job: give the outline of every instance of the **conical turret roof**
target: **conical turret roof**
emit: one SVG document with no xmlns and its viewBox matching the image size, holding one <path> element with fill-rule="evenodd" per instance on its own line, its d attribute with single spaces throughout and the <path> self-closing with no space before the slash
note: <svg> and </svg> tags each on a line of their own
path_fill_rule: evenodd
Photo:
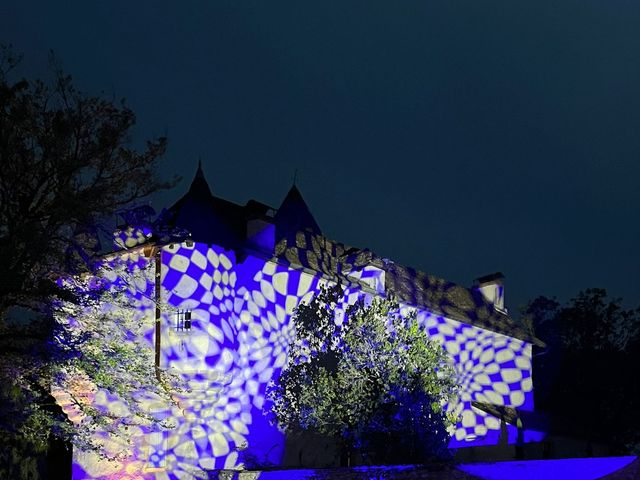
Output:
<svg viewBox="0 0 640 480">
<path fill-rule="evenodd" d="M 196 173 L 187 193 L 165 212 L 160 220 L 166 227 L 189 231 L 193 240 L 205 243 L 214 243 L 229 248 L 236 246 L 244 237 L 242 215 L 235 210 L 243 210 L 240 206 L 213 196 L 205 177 L 201 162 L 199 162 Z"/>
<path fill-rule="evenodd" d="M 321 234 L 321 230 L 297 187 L 293 185 L 283 201 L 274 218 L 274 222 L 276 226 L 276 235 L 279 239 L 299 231 L 309 231 L 315 234 Z"/>
<path fill-rule="evenodd" d="M 188 193 L 194 196 L 200 197 L 204 199 L 207 199 L 213 196 L 209 185 L 206 180 L 202 167 L 201 161 L 199 159 L 197 170 L 191 185 L 189 189 Z"/>
</svg>

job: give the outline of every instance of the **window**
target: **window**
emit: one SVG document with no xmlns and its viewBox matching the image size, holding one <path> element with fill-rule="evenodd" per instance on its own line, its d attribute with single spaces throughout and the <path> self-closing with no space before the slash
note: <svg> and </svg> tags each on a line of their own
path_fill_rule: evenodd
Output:
<svg viewBox="0 0 640 480">
<path fill-rule="evenodd" d="M 192 325 L 192 318 L 190 310 L 179 310 L 175 314 L 175 328 L 177 332 L 190 332 Z"/>
</svg>

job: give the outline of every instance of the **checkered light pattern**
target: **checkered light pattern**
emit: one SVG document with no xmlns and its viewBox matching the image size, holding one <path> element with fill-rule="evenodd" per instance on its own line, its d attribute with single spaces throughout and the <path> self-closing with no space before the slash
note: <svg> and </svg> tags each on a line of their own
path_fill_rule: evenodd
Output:
<svg viewBox="0 0 640 480">
<path fill-rule="evenodd" d="M 170 312 L 164 312 L 162 339 L 162 365 L 186 376 L 192 391 L 179 398 L 178 407 L 166 408 L 150 405 L 150 409 L 175 423 L 175 428 L 161 432 L 139 431 L 138 446 L 129 463 L 123 463 L 117 472 L 102 478 L 136 478 L 132 472 L 145 473 L 145 478 L 170 479 L 206 478 L 205 470 L 234 467 L 240 462 L 239 451 L 245 447 L 260 460 L 278 461 L 284 445 L 282 434 L 266 423 L 262 413 L 266 386 L 286 363 L 288 345 L 292 337 L 291 317 L 296 307 L 316 293 L 323 282 L 317 275 L 253 257 L 237 263 L 234 253 L 218 247 L 196 243 L 163 248 L 162 297 L 173 307 L 192 310 L 193 325 L 190 333 L 184 334 L 175 330 L 175 320 Z M 455 432 L 455 440 L 474 439 L 499 428 L 499 421 L 470 407 L 473 400 L 516 407 L 531 406 L 531 346 L 519 340 L 420 311 L 418 317 L 431 336 L 440 341 L 451 356 L 457 370 L 462 389 L 460 402 L 447 407 L 459 414 L 461 419 Z M 100 478 L 100 462 L 89 454 L 76 455 L 74 478 Z M 345 304 L 352 304 L 362 293 L 356 286 L 347 288 Z M 373 290 L 384 274 L 376 269 L 360 276 L 376 281 Z M 153 344 L 153 327 L 145 337 Z M 141 262 L 140 256 L 131 256 L 130 262 Z M 343 307 L 337 309 L 339 322 L 344 311 Z"/>
<path fill-rule="evenodd" d="M 151 229 L 148 227 L 133 227 L 129 226 L 121 230 L 116 231 L 114 235 L 114 246 L 118 249 L 128 249 L 147 242 L 152 233 Z"/>
<path fill-rule="evenodd" d="M 531 366 L 531 345 L 517 339 L 421 311 L 418 315 L 419 320 L 431 337 L 439 341 L 451 357 L 457 373 L 458 383 L 461 387 L 459 403 L 447 407 L 461 416 L 454 435 L 455 440 L 471 442 L 477 438 L 485 436 L 489 430 L 500 430 L 499 420 L 477 409 L 470 407 L 473 401 L 533 410 Z"/>
<path fill-rule="evenodd" d="M 357 280 L 379 294 L 383 294 L 385 289 L 384 284 L 385 272 L 377 267 L 367 265 L 362 268 L 350 271 L 345 273 L 346 277 Z"/>
</svg>

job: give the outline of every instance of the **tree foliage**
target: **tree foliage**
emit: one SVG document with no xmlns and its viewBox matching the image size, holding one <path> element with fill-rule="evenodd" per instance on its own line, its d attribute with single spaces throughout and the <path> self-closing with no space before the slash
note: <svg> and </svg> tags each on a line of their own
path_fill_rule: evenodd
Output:
<svg viewBox="0 0 640 480">
<path fill-rule="evenodd" d="M 60 424 L 64 433 L 77 446 L 95 451 L 105 458 L 115 458 L 126 454 L 132 435 L 152 425 L 167 427 L 160 418 L 151 414 L 150 410 L 167 409 L 175 403 L 174 396 L 182 391 L 184 385 L 179 377 L 165 370 L 155 371 L 154 351 L 145 335 L 154 328 L 153 310 L 156 305 L 152 288 L 154 275 L 153 264 L 143 259 L 134 263 L 116 258 L 106 263 L 91 277 L 67 277 L 64 288 L 76 290 L 84 302 L 60 302 L 56 307 L 57 329 L 53 345 L 62 361 L 50 380 L 55 395 L 65 407 L 71 421 Z M 109 438 L 111 449 L 105 449 L 102 441 Z M 169 307 L 162 304 L 161 309 L 166 311 Z"/>
<path fill-rule="evenodd" d="M 577 296 L 564 304 L 552 298 L 538 297 L 527 306 L 526 313 L 532 322 L 536 335 L 547 344 L 546 350 L 534 354 L 534 390 L 536 405 L 551 414 L 552 426 L 562 433 L 585 437 L 591 441 L 611 444 L 622 453 L 637 453 L 640 446 L 640 403 L 640 394 L 637 367 L 640 363 L 640 309 L 625 309 L 620 299 L 609 298 L 605 290 L 594 288 L 579 292 Z"/>
<path fill-rule="evenodd" d="M 98 330 L 74 337 L 72 345 L 61 341 L 65 329 L 54 320 L 56 308 L 64 303 L 88 314 L 92 302 L 99 298 L 98 292 L 62 284 L 59 279 L 96 271 L 102 233 L 112 233 L 104 220 L 112 223 L 116 213 L 169 183 L 159 181 L 155 173 L 158 159 L 165 150 L 166 138 L 149 141 L 141 152 L 130 143 L 136 115 L 124 103 L 84 94 L 75 88 L 70 77 L 54 66 L 52 82 L 17 78 L 20 59 L 10 48 L 0 47 L 0 350 L 0 400 L 3 406 L 0 416 L 0 441 L 24 450 L 17 457 L 27 458 L 28 451 L 45 450 L 51 433 L 77 438 L 77 425 L 72 426 L 50 396 L 51 383 L 66 369 L 74 369 L 82 359 L 90 382 L 98 386 L 107 384 L 109 371 L 98 368 L 96 355 L 80 353 L 80 344 L 91 345 Z M 122 348 L 109 350 L 107 336 L 104 345 L 113 361 L 126 365 L 127 356 Z M 96 422 L 100 419 L 101 412 L 95 411 L 91 416 Z M 18 478 L 19 472 L 6 477 Z"/>
<path fill-rule="evenodd" d="M 4 315 L 7 309 L 19 305 L 41 312 L 48 304 L 42 300 L 53 294 L 61 294 L 55 280 L 62 274 L 85 270 L 89 267 L 99 241 L 98 236 L 102 222 L 126 206 L 169 184 L 158 181 L 155 173 L 158 158 L 165 151 L 166 139 L 162 138 L 147 142 L 146 150 L 139 152 L 130 146 L 132 128 L 135 123 L 135 114 L 123 102 L 118 104 L 100 97 L 84 95 L 73 86 L 71 77 L 55 69 L 53 84 L 22 79 L 11 81 L 11 72 L 19 60 L 6 48 L 0 52 L 0 188 L 0 315 Z"/>
<path fill-rule="evenodd" d="M 11 379 L 10 390 L 4 390 L 1 439 L 5 444 L 19 447 L 0 452 L 0 474 L 7 478 L 37 478 L 34 454 L 44 453 L 50 448 L 52 439 L 66 441 L 85 452 L 94 452 L 100 459 L 113 460 L 129 456 L 134 440 L 147 433 L 173 427 L 164 418 L 186 386 L 182 377 L 165 370 L 155 370 L 153 349 L 147 335 L 154 328 L 153 267 L 153 263 L 135 254 L 137 261 L 117 256 L 105 262 L 90 276 L 69 276 L 60 281 L 63 288 L 72 292 L 76 301 L 56 301 L 53 307 L 56 325 L 48 342 L 32 341 L 28 356 L 22 347 L 4 353 L 1 364 L 3 377 Z M 160 305 L 165 312 L 170 308 L 166 305 Z"/>
<path fill-rule="evenodd" d="M 363 299 L 346 309 L 343 321 L 337 321 L 335 313 L 342 299 L 342 288 L 325 288 L 306 305 L 299 306 L 294 316 L 295 340 L 290 347 L 288 362 L 278 379 L 268 388 L 269 412 L 284 431 L 289 433 L 314 432 L 340 438 L 348 448 L 376 449 L 377 433 L 397 434 L 399 438 L 418 435 L 432 439 L 432 443 L 422 444 L 430 454 L 442 453 L 448 439 L 447 428 L 453 425 L 453 419 L 445 413 L 443 406 L 456 395 L 453 371 L 441 346 L 430 339 L 418 323 L 415 312 L 400 316 L 396 302 L 374 298 L 368 305 Z"/>
</svg>

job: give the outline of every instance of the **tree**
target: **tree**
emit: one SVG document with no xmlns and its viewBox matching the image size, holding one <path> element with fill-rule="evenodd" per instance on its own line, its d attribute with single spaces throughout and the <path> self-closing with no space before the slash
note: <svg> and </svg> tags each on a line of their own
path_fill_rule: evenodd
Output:
<svg viewBox="0 0 640 480">
<path fill-rule="evenodd" d="M 13 79 L 20 60 L 8 47 L 0 47 L 0 220 L 0 352 L 0 401 L 4 404 L 0 421 L 0 440 L 3 444 L 0 469 L 9 462 L 6 457 L 26 458 L 29 452 L 46 450 L 51 434 L 78 439 L 77 425 L 72 429 L 50 395 L 51 386 L 67 368 L 76 368 L 80 344 L 96 340 L 90 335 L 75 337 L 72 347 L 60 341 L 65 330 L 53 317 L 61 304 L 87 312 L 99 295 L 84 288 L 70 288 L 60 279 L 96 271 L 101 253 L 100 239 L 103 233 L 113 234 L 104 222 L 154 191 L 172 184 L 156 180 L 156 165 L 166 146 L 166 138 L 149 141 L 141 153 L 131 146 L 131 130 L 135 123 L 135 115 L 125 104 L 83 94 L 73 86 L 71 77 L 54 68 L 54 80 L 49 85 L 39 80 Z M 104 370 L 86 368 L 92 384 L 105 385 Z M 26 470 L 6 476 L 12 478 L 34 472 L 32 463 Z M 112 350 L 114 362 L 125 359 L 124 351 Z M 91 417 L 98 421 L 101 413 L 96 410 Z M 14 455 L 10 449 L 23 450 Z"/>
<path fill-rule="evenodd" d="M 108 100 L 83 94 L 74 88 L 70 77 L 55 69 L 53 85 L 22 79 L 14 82 L 10 81 L 10 73 L 17 65 L 19 59 L 5 48 L 0 51 L 0 187 L 0 316 L 4 317 L 9 308 L 20 306 L 45 314 L 49 313 L 46 299 L 51 295 L 63 294 L 56 283 L 57 278 L 65 273 L 87 271 L 99 245 L 99 231 L 105 218 L 113 218 L 115 213 L 161 188 L 169 187 L 169 183 L 157 181 L 157 159 L 165 152 L 166 138 L 147 142 L 147 149 L 141 153 L 130 147 L 131 130 L 135 123 L 135 115 L 123 102 L 117 105 Z"/>
<path fill-rule="evenodd" d="M 640 309 L 624 309 L 620 299 L 610 299 L 604 289 L 587 289 L 563 305 L 554 299 L 540 297 L 529 303 L 525 312 L 532 321 L 536 335 L 547 343 L 547 349 L 534 355 L 534 389 L 536 405 L 550 413 L 553 428 L 596 442 L 609 443 L 621 452 L 636 453 L 640 447 L 639 389 L 637 367 L 640 362 Z"/>
<path fill-rule="evenodd" d="M 278 378 L 267 390 L 268 403 L 267 411 L 286 433 L 312 432 L 339 438 L 346 453 L 358 448 L 373 457 L 372 461 L 381 461 L 378 448 L 379 434 L 397 434 L 397 439 L 432 440 L 422 444 L 423 450 L 414 452 L 413 460 L 439 455 L 445 451 L 448 438 L 447 428 L 454 424 L 454 419 L 444 411 L 444 404 L 454 398 L 456 390 L 452 368 L 442 347 L 430 339 L 418 323 L 415 312 L 400 316 L 396 302 L 374 298 L 369 305 L 362 299 L 346 309 L 343 322 L 337 322 L 335 312 L 344 294 L 340 286 L 324 289 L 306 305 L 299 306 L 294 316 L 295 340 L 290 347 L 288 362 Z"/>
<path fill-rule="evenodd" d="M 153 349 L 144 336 L 154 328 L 154 316 L 149 312 L 155 308 L 153 293 L 154 278 L 153 263 L 134 252 L 127 258 L 115 257 L 105 262 L 90 276 L 68 276 L 60 280 L 61 287 L 73 294 L 74 301 L 54 301 L 55 326 L 48 343 L 31 342 L 28 355 L 22 347 L 7 350 L 0 363 L 5 379 L 10 376 L 13 401 L 5 402 L 2 414 L 3 435 L 5 439 L 16 437 L 37 451 L 45 451 L 49 445 L 50 435 L 65 440 L 84 451 L 92 451 L 104 459 L 116 459 L 126 456 L 131 447 L 133 437 L 149 430 L 170 427 L 161 417 L 152 415 L 150 407 L 167 410 L 176 402 L 174 395 L 181 393 L 184 385 L 180 378 L 166 371 L 156 372 Z M 9 470 L 7 478 L 14 477 Z M 131 255 L 138 258 L 132 262 Z"/>
<path fill-rule="evenodd" d="M 176 403 L 175 395 L 183 392 L 183 383 L 179 377 L 166 370 L 156 371 L 153 348 L 145 337 L 154 328 L 155 322 L 152 312 L 157 304 L 153 295 L 155 272 L 153 266 L 140 252 L 123 257 L 116 257 L 104 262 L 94 275 L 81 278 L 68 276 L 64 282 L 65 289 L 77 290 L 77 296 L 83 298 L 83 302 L 57 302 L 55 316 L 58 327 L 53 341 L 61 367 L 55 370 L 51 383 L 57 398 L 66 398 L 67 411 L 73 411 L 73 427 L 67 421 L 62 425 L 75 445 L 85 449 L 92 449 L 104 458 L 116 458 L 125 454 L 130 445 L 131 436 L 149 426 L 168 427 L 161 418 L 151 416 L 149 405 L 167 408 Z M 100 442 L 106 437 L 116 446 L 109 451 L 104 451 Z M 90 400 L 98 393 L 110 401 L 100 404 Z M 162 310 L 168 311 L 170 307 L 162 305 Z"/>
</svg>

